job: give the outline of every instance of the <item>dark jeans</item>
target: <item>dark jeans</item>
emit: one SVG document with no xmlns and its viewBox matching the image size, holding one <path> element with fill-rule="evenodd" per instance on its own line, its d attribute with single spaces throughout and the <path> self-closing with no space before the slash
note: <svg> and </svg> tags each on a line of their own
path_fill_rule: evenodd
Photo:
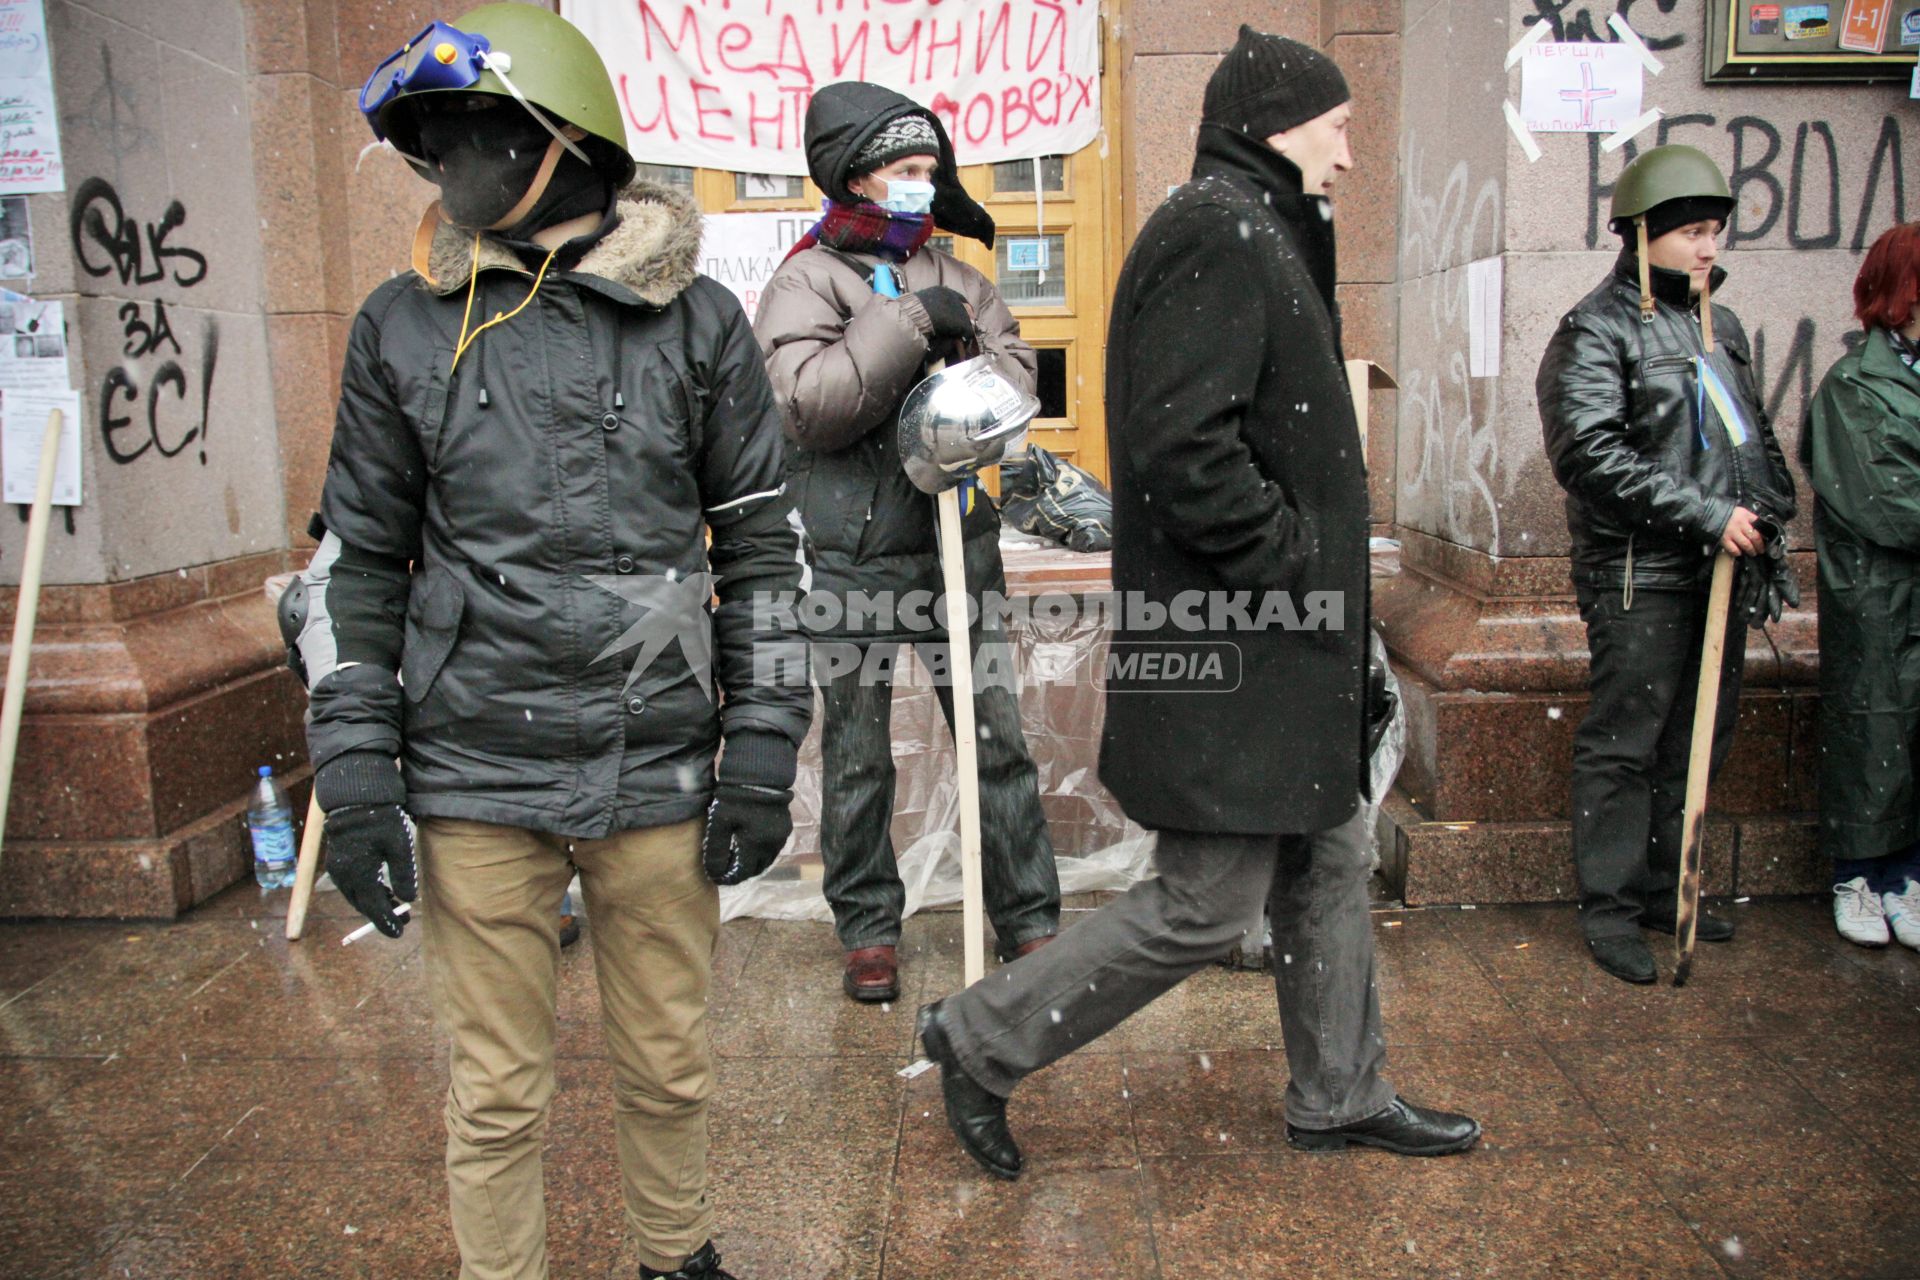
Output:
<svg viewBox="0 0 1920 1280">
<path fill-rule="evenodd" d="M 1572 788 L 1572 838 L 1583 925 L 1590 939 L 1632 933 L 1643 913 L 1671 917 L 1682 849 L 1685 788 L 1707 602 L 1707 593 L 1636 589 L 1627 608 L 1620 588 L 1580 587 L 1577 594 L 1590 648 L 1590 706 L 1574 737 Z M 1737 621 L 1729 621 L 1709 775 L 1717 773 L 1732 743 L 1744 660 L 1745 627 Z"/>
<path fill-rule="evenodd" d="M 1897 893 L 1903 890 L 1908 879 L 1920 880 L 1920 842 L 1883 857 L 1868 859 L 1834 859 L 1834 883 L 1845 883 L 1857 877 L 1864 877 L 1871 891 L 1877 893 Z"/>
<path fill-rule="evenodd" d="M 866 646 L 871 655 L 860 670 L 823 679 L 821 848 L 825 867 L 824 888 L 842 945 L 847 950 L 898 943 L 905 895 L 890 834 L 896 779 L 891 740 L 892 673 L 905 656 L 899 643 L 883 642 Z M 1055 857 L 1037 792 L 1037 772 L 1024 742 L 1016 695 L 1005 681 L 976 682 L 975 705 L 981 814 L 984 908 L 1003 952 L 1058 930 L 1060 892 Z M 976 651 L 1002 646 L 994 662 L 1002 674 L 1011 670 L 1009 643 L 996 631 L 976 640 Z M 914 644 L 932 672 L 944 673 L 947 644 L 943 641 Z M 951 732 L 954 712 L 951 686 L 941 677 L 934 689 Z M 870 679 L 877 666 L 884 666 L 888 678 Z"/>
<path fill-rule="evenodd" d="M 1244 835 L 1160 831 L 1155 856 L 1156 873 L 1062 934 L 1055 943 L 996 972 L 944 1002 L 954 1047 L 970 1078 L 1003 1097 L 1024 1077 L 1100 1036 L 1247 937 L 1257 947 L 1264 903 L 1272 921 L 1276 997 L 1291 1077 L 1284 1102 L 1287 1121 L 1304 1128 L 1331 1128 L 1379 1113 L 1391 1104 L 1395 1093 L 1381 1075 L 1385 1064 L 1368 897 L 1371 857 L 1365 806 L 1342 826 L 1311 835 Z"/>
</svg>

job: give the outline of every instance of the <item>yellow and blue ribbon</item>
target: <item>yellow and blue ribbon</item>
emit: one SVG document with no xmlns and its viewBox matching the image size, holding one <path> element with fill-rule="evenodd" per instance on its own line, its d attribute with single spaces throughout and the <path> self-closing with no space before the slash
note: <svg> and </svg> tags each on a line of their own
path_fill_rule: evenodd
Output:
<svg viewBox="0 0 1920 1280">
<path fill-rule="evenodd" d="M 1712 442 L 1707 429 L 1707 412 L 1709 405 L 1719 419 L 1727 437 L 1736 448 L 1748 442 L 1752 433 L 1736 399 L 1705 356 L 1697 356 L 1695 360 L 1697 373 L 1696 419 L 1703 449 L 1712 449 Z"/>
</svg>

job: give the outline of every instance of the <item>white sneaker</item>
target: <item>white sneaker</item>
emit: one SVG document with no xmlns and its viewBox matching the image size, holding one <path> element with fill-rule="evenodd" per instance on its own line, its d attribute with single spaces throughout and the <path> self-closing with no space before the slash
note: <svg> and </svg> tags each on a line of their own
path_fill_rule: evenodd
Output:
<svg viewBox="0 0 1920 1280">
<path fill-rule="evenodd" d="M 1864 877 L 1856 877 L 1849 881 L 1835 884 L 1833 911 L 1836 927 L 1841 936 L 1859 945 L 1871 947 L 1885 946 L 1889 940 L 1887 909 L 1880 896 L 1871 891 Z M 1920 901 L 1913 904 L 1920 909 Z M 1920 918 L 1914 924 L 1920 927 Z"/>
<path fill-rule="evenodd" d="M 1883 894 L 1881 900 L 1885 915 L 1894 937 L 1904 946 L 1920 950 L 1920 882 L 1908 878 L 1901 892 Z"/>
</svg>

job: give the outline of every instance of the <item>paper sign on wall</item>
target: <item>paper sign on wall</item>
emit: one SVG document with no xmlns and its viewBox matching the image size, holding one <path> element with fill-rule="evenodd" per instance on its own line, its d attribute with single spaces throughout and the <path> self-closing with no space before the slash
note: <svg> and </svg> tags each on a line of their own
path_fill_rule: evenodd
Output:
<svg viewBox="0 0 1920 1280">
<path fill-rule="evenodd" d="M 63 390 L 71 386 L 67 356 L 64 305 L 60 300 L 44 301 L 9 292 L 0 301 L 0 391 L 25 390 Z"/>
<path fill-rule="evenodd" d="M 64 419 L 57 458 L 51 504 L 76 507 L 82 502 L 81 459 L 82 412 L 80 392 L 68 389 L 57 391 L 6 390 L 0 393 L 0 491 L 6 503 L 31 504 L 35 499 L 41 453 L 51 410 L 60 408 Z"/>
<path fill-rule="evenodd" d="M 1584 132 L 1613 133 L 1641 114 L 1643 66 L 1635 51 L 1624 44 L 1542 42 L 1527 49 L 1523 58 L 1521 116 L 1527 128 L 1535 132 Z"/>
<path fill-rule="evenodd" d="M 1882 51 L 1893 14 L 1893 0 L 1848 0 L 1841 25 L 1839 45 L 1842 49 L 1877 54 Z"/>
<path fill-rule="evenodd" d="M 1012 271 L 1034 273 L 1046 272 L 1050 267 L 1050 243 L 1044 238 L 1009 239 L 1007 250 L 1007 270 Z"/>
<path fill-rule="evenodd" d="M 65 183 L 42 0 L 0 0 L 0 194 L 26 194 L 64 190 Z"/>
<path fill-rule="evenodd" d="M 1496 377 L 1500 375 L 1502 320 L 1503 258 L 1495 257 L 1468 263 L 1469 317 L 1469 377 Z"/>
<path fill-rule="evenodd" d="M 750 321 L 755 317 L 759 297 L 774 272 L 797 241 L 819 220 L 815 214 L 788 212 L 753 212 L 706 215 L 701 254 L 701 272 L 731 290 L 739 299 Z"/>
</svg>

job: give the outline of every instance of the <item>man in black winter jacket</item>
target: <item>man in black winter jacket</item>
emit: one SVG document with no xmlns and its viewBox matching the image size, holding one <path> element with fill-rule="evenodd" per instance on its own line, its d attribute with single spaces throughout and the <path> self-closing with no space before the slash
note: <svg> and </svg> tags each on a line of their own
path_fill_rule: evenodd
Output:
<svg viewBox="0 0 1920 1280">
<path fill-rule="evenodd" d="M 402 932 L 401 900 L 418 900 L 431 1001 L 452 1046 L 446 1163 L 463 1280 L 547 1276 L 540 1148 L 553 1082 L 560 898 L 577 868 L 588 907 L 610 1060 L 627 1218 L 647 1276 L 721 1278 L 706 1187 L 706 1109 L 714 1078 L 704 1014 L 719 916 L 715 888 L 762 872 L 786 841 L 797 748 L 811 720 L 804 642 L 756 615 L 752 599 L 806 589 L 800 525 L 784 492 L 780 416 L 744 314 L 730 293 L 696 273 L 702 222 L 691 200 L 632 180 L 616 96 L 596 52 L 576 29 L 543 8 L 499 3 L 429 28 L 375 72 L 360 100 L 372 125 L 442 191 L 416 239 L 415 270 L 380 286 L 351 329 L 314 559 L 284 616 L 311 687 L 309 742 L 333 881 L 388 936 Z"/>
<path fill-rule="evenodd" d="M 1535 384 L 1548 455 L 1567 496 L 1573 579 L 1589 638 L 1591 703 L 1574 739 L 1572 832 L 1583 925 L 1596 964 L 1627 982 L 1652 983 L 1656 967 L 1639 927 L 1673 932 L 1689 749 L 1711 570 L 1716 550 L 1741 558 L 1737 609 L 1727 638 L 1712 753 L 1715 771 L 1731 746 L 1748 622 L 1779 616 L 1781 600 L 1798 601 L 1785 569 L 1783 526 L 1794 514 L 1794 485 L 1755 384 L 1748 341 L 1737 316 L 1711 298 L 1726 275 L 1717 265 L 1717 237 L 1734 205 L 1725 180 L 1708 156 L 1688 146 L 1651 149 L 1627 167 L 1615 187 L 1612 226 L 1627 242 L 1609 276 L 1563 318 L 1542 359 Z M 1731 939 L 1732 922 L 1702 914 L 1696 936 L 1709 942 Z"/>
<path fill-rule="evenodd" d="M 1193 176 L 1144 225 L 1118 282 L 1109 341 L 1109 429 L 1116 501 L 1114 571 L 1122 612 L 1114 637 L 1100 775 L 1132 818 L 1157 832 L 1156 873 L 1045 948 L 922 1012 L 922 1043 L 940 1067 L 948 1121 L 969 1154 L 997 1177 L 1017 1177 L 1023 1158 L 1005 1123 L 1005 1099 L 1022 1077 L 1087 1044 L 1260 928 L 1264 903 L 1272 917 L 1278 1004 L 1291 1076 L 1284 1103 L 1289 1141 L 1315 1151 L 1364 1144 L 1414 1156 L 1465 1151 L 1480 1135 L 1474 1120 L 1407 1104 L 1386 1081 L 1368 902 L 1369 852 L 1364 815 L 1368 610 L 1366 481 L 1338 333 L 1330 185 L 1348 166 L 1349 88 L 1334 62 L 1305 44 L 1245 29 L 1208 84 Z M 1219 676 L 1168 682 L 1153 673 L 1213 671 Z"/>
</svg>

